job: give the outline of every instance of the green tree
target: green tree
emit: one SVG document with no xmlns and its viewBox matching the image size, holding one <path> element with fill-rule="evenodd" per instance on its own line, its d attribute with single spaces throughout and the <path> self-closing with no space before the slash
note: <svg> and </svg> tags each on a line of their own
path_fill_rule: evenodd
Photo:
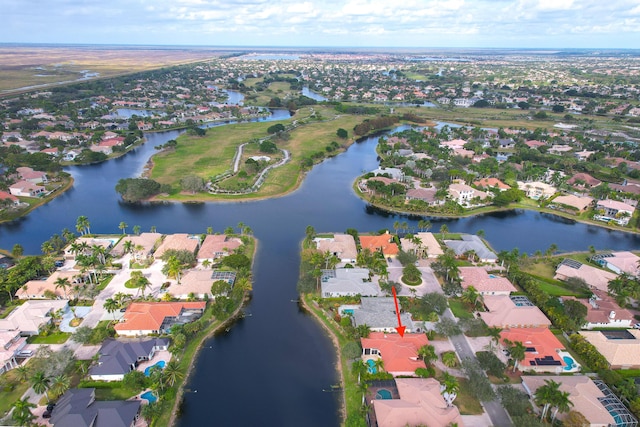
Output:
<svg viewBox="0 0 640 427">
<path fill-rule="evenodd" d="M 556 401 L 560 392 L 559 388 L 560 384 L 552 380 L 545 380 L 545 385 L 541 386 L 535 391 L 534 396 L 534 400 L 537 405 L 542 407 L 541 419 L 544 420 L 547 414 L 549 409 Z"/>
<path fill-rule="evenodd" d="M 120 222 L 118 227 L 122 232 L 123 236 L 126 232 L 126 228 L 129 226 L 123 221 L 121 222 Z"/>
<path fill-rule="evenodd" d="M 35 419 L 35 415 L 31 411 L 31 409 L 36 408 L 36 405 L 28 401 L 27 396 L 23 399 L 19 400 L 14 403 L 13 408 L 12 416 L 13 420 L 19 424 L 17 425 L 26 426 L 31 425 L 31 422 Z"/>
<path fill-rule="evenodd" d="M 448 407 L 452 406 L 455 399 L 460 388 L 459 383 L 457 378 L 447 372 L 443 372 L 443 375 L 441 383 L 442 385 L 442 394 Z"/>
<path fill-rule="evenodd" d="M 18 244 L 14 244 L 11 251 L 11 255 L 15 258 L 19 258 L 23 255 L 24 251 L 24 249 L 22 245 Z"/>
<path fill-rule="evenodd" d="M 446 366 L 452 368 L 456 367 L 458 364 L 458 359 L 456 353 L 452 351 L 448 351 L 441 354 L 442 363 Z"/>
<path fill-rule="evenodd" d="M 337 128 L 336 134 L 339 138 L 344 139 L 348 138 L 348 133 L 345 129 L 339 128 L 338 130 Z"/>
<path fill-rule="evenodd" d="M 49 399 L 48 392 L 50 383 L 50 379 L 47 377 L 43 371 L 37 371 L 31 378 L 31 385 L 34 391 L 38 394 L 45 394 L 48 402 Z"/>
<path fill-rule="evenodd" d="M 133 228 L 133 233 L 136 235 L 140 235 L 141 230 L 141 226 L 139 225 L 134 225 Z"/>
<path fill-rule="evenodd" d="M 437 360 L 438 357 L 435 351 L 435 347 L 432 345 L 422 345 L 418 350 L 418 356 L 424 361 L 427 366 L 431 365 L 433 361 Z"/>
<path fill-rule="evenodd" d="M 179 363 L 175 360 L 171 360 L 165 365 L 164 372 L 165 377 L 168 384 L 172 387 L 176 382 L 184 377 L 184 374 L 181 369 Z"/>
<path fill-rule="evenodd" d="M 57 289 L 62 288 L 63 290 L 65 299 L 67 299 L 67 289 L 71 287 L 72 285 L 68 278 L 64 277 L 59 277 L 55 280 L 54 285 L 55 283 L 55 289 Z"/>
<path fill-rule="evenodd" d="M 70 387 L 71 382 L 69 377 L 63 373 L 52 378 L 50 388 L 54 395 L 59 397 L 67 391 Z"/>
<path fill-rule="evenodd" d="M 203 179 L 196 175 L 192 174 L 184 177 L 180 180 L 181 187 L 183 191 L 187 191 L 193 194 L 203 191 L 205 187 L 205 183 Z"/>
</svg>

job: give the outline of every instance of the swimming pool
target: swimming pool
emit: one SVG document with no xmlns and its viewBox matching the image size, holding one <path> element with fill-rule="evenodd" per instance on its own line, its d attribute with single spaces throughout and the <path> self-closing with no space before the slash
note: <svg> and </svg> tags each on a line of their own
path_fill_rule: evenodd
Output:
<svg viewBox="0 0 640 427">
<path fill-rule="evenodd" d="M 157 398 L 153 392 L 149 390 L 139 396 L 143 399 L 149 400 L 148 401 L 149 403 L 153 403 L 157 401 Z"/>
<path fill-rule="evenodd" d="M 379 389 L 376 393 L 375 399 L 378 400 L 387 400 L 392 399 L 392 394 L 389 390 L 383 389 Z"/>
<path fill-rule="evenodd" d="M 144 374 L 146 376 L 150 376 L 151 374 L 151 369 L 155 367 L 162 369 L 165 367 L 166 362 L 162 360 L 160 361 L 159 361 L 155 364 L 146 368 L 145 367 Z"/>
<path fill-rule="evenodd" d="M 375 361 L 372 359 L 368 359 L 366 363 L 367 363 L 368 367 L 368 372 L 372 374 L 378 373 L 377 372 L 377 370 Z"/>
<path fill-rule="evenodd" d="M 566 355 L 562 357 L 566 365 L 564 368 L 565 371 L 568 371 L 574 369 L 576 366 L 576 364 L 572 357 Z"/>
<path fill-rule="evenodd" d="M 342 313 L 344 314 L 342 315 L 349 315 L 353 316 L 354 312 L 354 309 L 343 309 Z"/>
</svg>

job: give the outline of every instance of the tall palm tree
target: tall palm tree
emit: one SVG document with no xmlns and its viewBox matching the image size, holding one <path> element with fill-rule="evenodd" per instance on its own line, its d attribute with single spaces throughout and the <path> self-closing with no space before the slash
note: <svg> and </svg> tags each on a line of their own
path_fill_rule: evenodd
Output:
<svg viewBox="0 0 640 427">
<path fill-rule="evenodd" d="M 54 395 L 60 396 L 66 392 L 70 387 L 70 378 L 64 374 L 62 374 L 52 378 L 50 388 Z"/>
<path fill-rule="evenodd" d="M 418 225 L 418 227 L 420 230 L 425 232 L 431 229 L 432 225 L 430 221 L 428 220 L 419 220 Z"/>
<path fill-rule="evenodd" d="M 432 345 L 422 345 L 418 350 L 418 355 L 427 365 L 431 365 L 431 363 L 435 360 L 437 360 L 437 355 L 435 351 L 435 347 Z"/>
<path fill-rule="evenodd" d="M 170 256 L 167 260 L 162 270 L 162 271 L 167 277 L 171 277 L 176 278 L 179 285 L 180 283 L 181 273 L 183 268 L 182 264 L 178 258 L 174 256 Z"/>
<path fill-rule="evenodd" d="M 501 337 L 502 328 L 495 326 L 497 327 L 489 327 L 487 331 L 488 335 L 491 339 L 489 343 L 490 352 L 491 351 L 493 351 L 493 344 L 498 345 Z"/>
<path fill-rule="evenodd" d="M 103 306 L 106 311 L 110 314 L 111 314 L 120 308 L 120 304 L 114 299 L 113 298 L 110 298 L 106 299 Z"/>
<path fill-rule="evenodd" d="M 170 360 L 165 366 L 164 371 L 164 375 L 169 386 L 173 386 L 178 380 L 183 378 L 184 374 L 181 369 L 179 363 L 175 360 Z"/>
<path fill-rule="evenodd" d="M 450 232 L 449 231 L 447 224 L 442 224 L 440 228 L 441 238 L 444 239 L 444 235 Z"/>
<path fill-rule="evenodd" d="M 80 216 L 77 218 L 76 225 L 76 229 L 81 235 L 90 234 L 90 226 L 88 218 L 85 216 Z"/>
<path fill-rule="evenodd" d="M 559 391 L 556 395 L 553 404 L 555 407 L 552 418 L 552 424 L 553 424 L 559 411 L 561 413 L 569 412 L 574 403 L 570 399 L 570 392 L 564 391 Z"/>
<path fill-rule="evenodd" d="M 446 402 L 447 406 L 452 406 L 455 399 L 460 388 L 459 383 L 456 377 L 452 375 L 445 371 L 443 374 L 442 384 L 441 388 L 443 396 Z"/>
<path fill-rule="evenodd" d="M 36 408 L 36 405 L 28 401 L 28 397 L 15 402 L 13 406 L 12 418 L 20 425 L 24 426 L 31 425 L 31 423 L 35 417 L 35 416 L 31 411 L 32 408 Z"/>
<path fill-rule="evenodd" d="M 520 361 L 524 360 L 526 351 L 526 347 L 522 342 L 518 341 L 514 342 L 510 342 L 509 340 L 505 340 L 505 342 L 509 347 L 508 349 L 511 356 L 514 361 L 514 365 L 513 372 L 515 372 L 518 367 Z"/>
<path fill-rule="evenodd" d="M 72 285 L 68 278 L 64 277 L 59 277 L 55 280 L 54 285 L 55 283 L 55 289 L 62 288 L 63 290 L 65 299 L 68 299 L 67 294 L 67 289 L 71 287 Z"/>
<path fill-rule="evenodd" d="M 125 223 L 127 222 L 121 221 L 123 222 L 120 222 L 118 227 L 122 232 L 123 236 L 126 232 L 126 228 L 129 226 Z"/>
<path fill-rule="evenodd" d="M 534 395 L 534 400 L 536 405 L 544 407 L 541 414 L 541 420 L 543 420 L 547 414 L 548 410 L 551 406 L 557 399 L 557 395 L 559 391 L 560 384 L 552 380 L 545 380 L 545 384 L 537 389 Z"/>
<path fill-rule="evenodd" d="M 478 292 L 474 286 L 469 286 L 462 292 L 461 299 L 462 301 L 472 306 L 474 310 L 478 308 L 478 306 L 481 302 L 482 298 L 481 294 Z"/>
<path fill-rule="evenodd" d="M 25 382 L 29 380 L 31 373 L 30 368 L 25 364 L 23 364 L 16 368 L 15 371 L 20 382 Z"/>
<path fill-rule="evenodd" d="M 239 222 L 237 225 L 237 227 L 242 235 L 243 233 L 244 235 L 244 230 L 246 226 L 243 222 Z"/>
<path fill-rule="evenodd" d="M 209 226 L 208 228 L 207 226 L 206 233 L 208 235 L 214 234 L 213 233 L 213 227 Z"/>
<path fill-rule="evenodd" d="M 48 402 L 49 398 L 47 390 L 49 390 L 50 380 L 43 371 L 37 371 L 31 378 L 31 385 L 34 391 L 38 394 L 45 394 Z"/>
<path fill-rule="evenodd" d="M 134 225 L 133 228 L 133 232 L 135 235 L 139 235 L 141 230 L 141 227 L 138 225 Z"/>
<path fill-rule="evenodd" d="M 132 253 L 134 248 L 134 243 L 130 240 L 126 240 L 123 244 L 123 250 L 125 254 L 130 253 Z"/>
</svg>

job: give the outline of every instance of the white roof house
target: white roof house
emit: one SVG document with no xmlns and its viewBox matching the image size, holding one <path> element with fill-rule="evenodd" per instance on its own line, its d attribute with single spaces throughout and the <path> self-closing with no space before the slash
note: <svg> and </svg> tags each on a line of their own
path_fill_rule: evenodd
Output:
<svg viewBox="0 0 640 427">
<path fill-rule="evenodd" d="M 339 268 L 332 270 L 324 270 L 321 279 L 321 291 L 324 298 L 362 295 L 363 296 L 376 296 L 382 294 L 376 278 L 369 278 L 369 269 L 359 268 Z"/>
</svg>

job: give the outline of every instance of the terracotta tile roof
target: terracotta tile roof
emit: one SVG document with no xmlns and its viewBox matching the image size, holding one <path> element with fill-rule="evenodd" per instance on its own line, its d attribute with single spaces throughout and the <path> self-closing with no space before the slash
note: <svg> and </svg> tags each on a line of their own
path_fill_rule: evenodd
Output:
<svg viewBox="0 0 640 427">
<path fill-rule="evenodd" d="M 586 196 L 578 196 L 570 194 L 566 195 L 559 196 L 553 199 L 552 203 L 564 204 L 562 205 L 570 206 L 582 211 L 591 205 L 594 199 L 590 197 Z"/>
<path fill-rule="evenodd" d="M 319 238 L 315 239 L 317 244 L 317 249 L 323 253 L 327 251 L 334 254 L 343 260 L 347 260 L 356 259 L 357 255 L 357 249 L 354 237 L 352 235 L 344 234 L 336 234 L 331 238 Z"/>
<path fill-rule="evenodd" d="M 479 180 L 474 182 L 474 186 L 475 185 L 479 187 L 496 187 L 502 190 L 506 190 L 511 188 L 511 187 L 496 178 L 483 178 Z"/>
<path fill-rule="evenodd" d="M 242 241 L 240 238 L 223 235 L 207 235 L 200 248 L 197 255 L 198 259 L 209 259 L 231 253 L 242 245 Z"/>
<path fill-rule="evenodd" d="M 546 357 L 553 360 L 562 362 L 560 366 L 566 365 L 563 359 L 558 355 L 557 350 L 564 349 L 564 346 L 548 328 L 512 328 L 501 331 L 500 335 L 502 340 L 507 340 L 513 342 L 522 342 L 528 350 L 525 353 L 525 359 L 521 362 L 522 370 L 527 370 L 527 368 L 536 366 L 535 359 L 541 359 Z"/>
<path fill-rule="evenodd" d="M 425 334 L 405 334 L 403 338 L 398 334 L 388 334 L 380 332 L 371 332 L 368 338 L 361 338 L 362 348 L 374 348 L 379 350 L 383 361 L 385 371 L 392 373 L 398 373 L 415 372 L 416 369 L 426 367 L 424 361 L 418 359 L 418 349 L 424 345 L 430 344 Z"/>
<path fill-rule="evenodd" d="M 206 302 L 154 302 L 144 303 L 134 302 L 129 306 L 124 314 L 122 322 L 115 325 L 114 328 L 117 331 L 158 331 L 166 317 L 175 317 L 179 315 L 183 309 L 200 309 L 204 310 L 206 306 Z"/>
<path fill-rule="evenodd" d="M 579 268 L 574 268 L 565 264 L 560 264 L 556 270 L 556 274 L 554 275 L 554 279 L 566 280 L 567 278 L 574 277 L 581 278 L 590 286 L 606 292 L 608 289 L 608 282 L 616 278 L 616 274 L 587 265 L 581 264 Z"/>
<path fill-rule="evenodd" d="M 531 327 L 550 326 L 551 322 L 537 306 L 517 306 L 508 295 L 488 295 L 484 297 L 484 303 L 489 312 L 480 312 L 479 314 L 488 326 L 505 328 L 510 327 Z"/>
<path fill-rule="evenodd" d="M 580 334 L 596 348 L 607 360 L 610 364 L 612 369 L 616 369 L 622 367 L 635 369 L 640 368 L 640 330 L 634 329 L 628 329 L 629 338 L 624 338 L 608 339 L 604 334 L 607 332 L 599 331 L 581 331 Z"/>
<path fill-rule="evenodd" d="M 179 233 L 181 234 L 175 234 L 167 235 L 164 239 L 162 243 L 158 248 L 155 253 L 155 258 L 160 258 L 166 251 L 170 249 L 179 250 L 186 250 L 191 252 L 195 254 L 195 252 L 198 247 L 200 241 L 198 236 L 194 236 L 184 233 L 185 234 Z"/>
<path fill-rule="evenodd" d="M 381 249 L 385 256 L 393 256 L 398 254 L 399 250 L 398 246 L 393 242 L 393 236 L 387 232 L 386 234 L 375 236 L 359 236 L 360 241 L 362 249 L 369 249 L 373 252 Z"/>
<path fill-rule="evenodd" d="M 571 177 L 567 182 L 569 184 L 573 184 L 577 181 L 582 181 L 588 186 L 597 186 L 603 182 L 599 180 L 586 173 L 577 173 Z"/>
<path fill-rule="evenodd" d="M 460 267 L 459 269 L 462 282 L 462 287 L 465 289 L 472 285 L 480 294 L 490 294 L 493 292 L 509 293 L 518 291 L 517 290 L 514 285 L 506 278 L 487 273 L 487 270 L 482 267 Z"/>
</svg>

